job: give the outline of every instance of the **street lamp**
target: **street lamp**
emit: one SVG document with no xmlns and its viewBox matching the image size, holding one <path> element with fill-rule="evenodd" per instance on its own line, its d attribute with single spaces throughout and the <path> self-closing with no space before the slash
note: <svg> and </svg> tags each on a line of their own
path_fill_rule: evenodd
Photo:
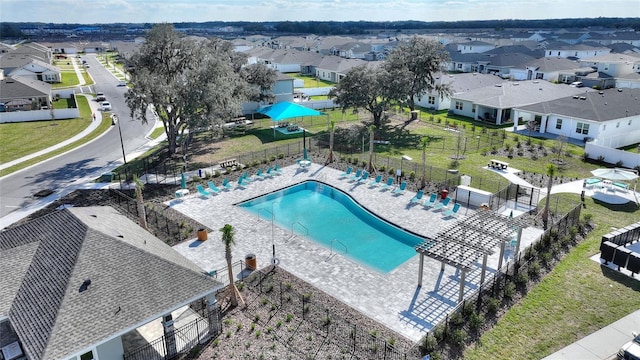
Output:
<svg viewBox="0 0 640 360">
<path fill-rule="evenodd" d="M 119 135 L 120 139 L 121 147 L 123 156 L 124 164 L 125 165 L 127 164 L 126 157 L 126 155 L 124 147 L 123 140 L 122 136 L 120 123 L 117 115 L 116 114 L 112 114 L 112 122 L 115 122 L 118 126 Z"/>
</svg>

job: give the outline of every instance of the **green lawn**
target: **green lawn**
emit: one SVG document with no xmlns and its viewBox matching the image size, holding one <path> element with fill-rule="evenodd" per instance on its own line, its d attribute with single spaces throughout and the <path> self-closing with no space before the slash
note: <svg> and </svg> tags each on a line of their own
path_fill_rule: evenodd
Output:
<svg viewBox="0 0 640 360">
<path fill-rule="evenodd" d="M 637 310 L 640 306 L 640 282 L 601 266 L 589 258 L 598 253 L 601 237 L 615 228 L 620 228 L 635 222 L 640 218 L 640 211 L 636 205 L 609 205 L 586 198 L 586 208 L 582 210 L 583 216 L 586 212 L 593 216 L 591 223 L 597 224 L 596 229 L 590 233 L 587 239 L 571 251 L 521 302 L 510 309 L 494 328 L 483 335 L 477 347 L 467 349 L 463 359 L 540 359 L 589 334 Z M 569 200 L 573 203 L 579 200 L 579 195 L 562 194 L 562 198 Z"/>
<path fill-rule="evenodd" d="M 333 87 L 337 84 L 318 79 L 317 79 L 313 76 L 305 76 L 298 74 L 286 74 L 296 79 L 299 79 L 304 81 L 304 88 L 328 87 Z"/>
<path fill-rule="evenodd" d="M 61 71 L 62 82 L 60 83 L 56 83 L 52 86 L 54 89 L 59 88 L 64 88 L 78 85 L 79 84 L 79 80 L 75 71 Z"/>
<path fill-rule="evenodd" d="M 0 137 L 2 140 L 0 143 L 0 163 L 5 163 L 57 144 L 76 135 L 86 128 L 91 123 L 91 115 L 86 98 L 78 96 L 77 101 L 80 107 L 81 118 L 76 119 L 13 123 L 0 124 Z M 63 103 L 64 99 L 55 102 L 58 103 Z"/>
</svg>

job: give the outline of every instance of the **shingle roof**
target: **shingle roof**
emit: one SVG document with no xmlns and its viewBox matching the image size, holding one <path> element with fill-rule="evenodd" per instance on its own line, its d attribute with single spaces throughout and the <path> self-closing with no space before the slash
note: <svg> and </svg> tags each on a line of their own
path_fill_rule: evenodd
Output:
<svg viewBox="0 0 640 360">
<path fill-rule="evenodd" d="M 0 80 L 0 98 L 7 99 L 24 98 L 46 96 L 50 94 L 51 90 L 51 85 L 42 81 L 37 80 L 26 77 L 16 76 L 18 77 L 10 77 Z"/>
<path fill-rule="evenodd" d="M 529 81 L 505 82 L 497 85 L 480 88 L 461 94 L 454 95 L 451 99 L 458 99 L 472 102 L 479 105 L 497 108 L 507 108 L 518 107 L 545 101 L 553 100 L 593 90 L 589 89 L 571 87 L 564 84 L 553 84 L 546 81 L 531 80 Z"/>
<path fill-rule="evenodd" d="M 67 358 L 76 352 L 112 337 L 123 334 L 174 309 L 215 290 L 220 284 L 204 274 L 202 270 L 140 227 L 110 207 L 87 207 L 61 210 L 0 233 L 0 259 L 12 258 L 11 264 L 0 264 L 0 271 L 14 264 L 15 269 L 8 272 L 11 276 L 0 277 L 0 290 L 4 296 L 0 297 L 0 310 L 9 307 L 9 318 L 30 360 Z M 86 278 L 92 280 L 87 291 L 79 292 L 80 287 Z M 20 285 L 16 291 L 16 281 Z"/>
<path fill-rule="evenodd" d="M 580 63 L 575 61 L 560 57 L 543 57 L 545 58 L 536 59 L 522 64 L 523 67 L 531 67 L 536 69 L 541 72 L 550 72 L 562 70 L 572 70 L 580 68 Z"/>
<path fill-rule="evenodd" d="M 640 89 L 611 89 L 599 92 L 591 92 L 580 95 L 586 99 L 567 97 L 526 106 L 518 107 L 518 110 L 527 111 L 543 114 L 554 114 L 569 117 L 600 122 L 625 118 L 631 116 L 638 116 L 640 113 Z"/>
</svg>

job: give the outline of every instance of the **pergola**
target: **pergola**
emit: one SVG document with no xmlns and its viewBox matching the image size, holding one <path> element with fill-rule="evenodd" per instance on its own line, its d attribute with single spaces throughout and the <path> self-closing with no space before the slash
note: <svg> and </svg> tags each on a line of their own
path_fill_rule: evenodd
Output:
<svg viewBox="0 0 640 360">
<path fill-rule="evenodd" d="M 473 215 L 458 221 L 450 227 L 439 232 L 434 239 L 430 239 L 414 247 L 420 255 L 418 286 L 422 286 L 424 258 L 426 256 L 441 262 L 441 271 L 444 271 L 446 263 L 461 271 L 459 296 L 458 301 L 462 301 L 464 294 L 465 276 L 467 272 L 473 268 L 473 265 L 482 255 L 483 259 L 480 283 L 484 282 L 487 260 L 488 256 L 494 254 L 496 247 L 500 247 L 500 254 L 498 268 L 501 268 L 505 249 L 505 244 L 513 239 L 513 234 L 517 232 L 515 255 L 519 252 L 523 227 L 527 226 L 524 221 L 514 218 L 505 216 L 492 211 L 486 211 L 480 210 Z"/>
</svg>

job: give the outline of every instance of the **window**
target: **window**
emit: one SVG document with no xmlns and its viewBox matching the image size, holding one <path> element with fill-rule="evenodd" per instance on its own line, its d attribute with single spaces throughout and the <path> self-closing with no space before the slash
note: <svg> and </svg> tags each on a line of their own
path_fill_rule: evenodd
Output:
<svg viewBox="0 0 640 360">
<path fill-rule="evenodd" d="M 544 77 L 544 73 L 538 73 L 540 72 L 536 73 L 536 79 L 543 79 Z"/>
<path fill-rule="evenodd" d="M 577 50 L 574 54 L 575 57 L 578 57 L 578 53 Z"/>
<path fill-rule="evenodd" d="M 476 105 L 474 105 L 476 104 L 472 105 L 472 113 L 475 113 L 476 111 Z"/>
<path fill-rule="evenodd" d="M 556 122 L 556 129 L 561 129 L 562 127 L 562 119 L 557 119 Z"/>
<path fill-rule="evenodd" d="M 552 52 L 550 50 L 548 55 L 551 56 L 552 54 Z"/>
<path fill-rule="evenodd" d="M 429 96 L 428 99 L 428 103 L 431 104 L 435 104 L 435 97 L 433 96 Z"/>
<path fill-rule="evenodd" d="M 560 56 L 561 52 L 559 51 L 558 50 L 557 56 Z"/>
<path fill-rule="evenodd" d="M 587 135 L 588 133 L 589 128 L 589 124 L 579 123 L 577 124 L 576 133 L 580 134 L 581 132 L 583 135 Z"/>
<path fill-rule="evenodd" d="M 455 104 L 455 109 L 458 110 L 463 110 L 463 103 L 460 101 L 456 101 Z"/>
<path fill-rule="evenodd" d="M 462 63 L 458 63 L 457 66 L 458 69 L 462 69 Z"/>
<path fill-rule="evenodd" d="M 91 351 L 88 352 L 83 354 L 80 357 L 81 360 L 93 360 L 94 358 L 93 352 Z"/>
</svg>

